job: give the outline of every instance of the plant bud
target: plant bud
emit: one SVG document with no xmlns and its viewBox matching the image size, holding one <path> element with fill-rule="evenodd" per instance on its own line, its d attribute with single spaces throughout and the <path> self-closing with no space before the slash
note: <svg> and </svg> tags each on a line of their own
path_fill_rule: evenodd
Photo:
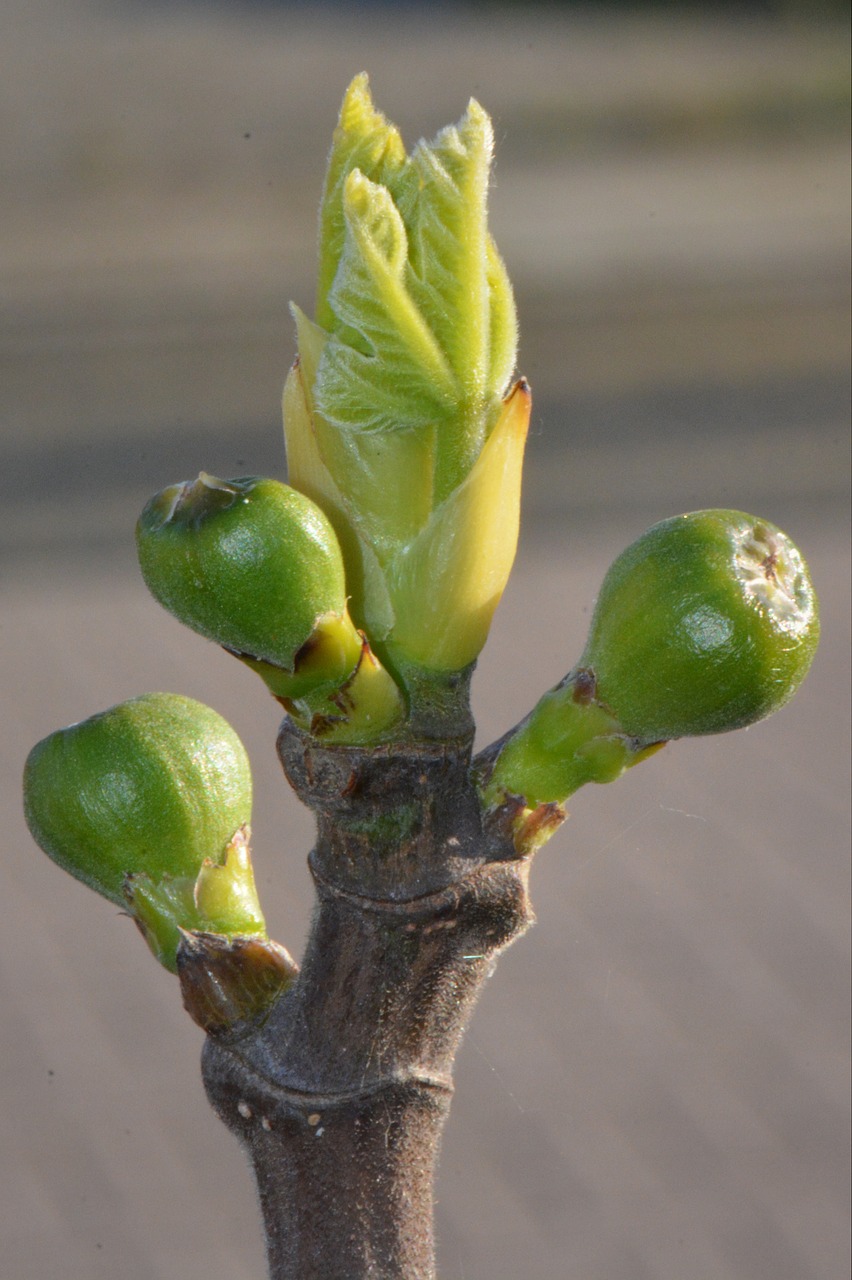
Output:
<svg viewBox="0 0 852 1280">
<path fill-rule="evenodd" d="M 334 633 L 334 642 L 321 645 L 325 663 L 314 663 L 313 683 L 343 680 L 354 668 L 360 653 L 360 640 L 346 612 L 346 590 L 343 562 L 336 535 L 327 517 L 309 498 L 277 480 L 254 477 L 223 481 L 202 472 L 197 479 L 167 487 L 148 502 L 137 525 L 137 550 L 143 576 L 154 597 L 184 624 L 241 656 L 293 673 L 301 651 L 316 634 Z"/>
<path fill-rule="evenodd" d="M 516 316 L 510 281 L 488 229 L 487 202 L 493 146 L 492 122 L 473 99 L 459 122 L 407 153 L 398 131 L 373 105 L 366 76 L 355 77 L 346 94 L 332 145 L 320 215 L 320 265 L 315 323 L 294 307 L 300 354 L 284 389 L 284 421 L 290 481 L 322 506 L 334 524 L 345 560 L 352 616 L 406 689 L 412 725 L 436 724 L 433 708 L 479 655 L 513 561 L 517 541 L 522 462 L 530 412 L 530 391 L 523 379 L 510 388 L 517 347 Z"/>
<path fill-rule="evenodd" d="M 144 872 L 132 872 L 125 877 L 124 896 L 131 913 L 155 957 L 168 969 L 176 971 L 179 947 L 189 934 L 208 933 L 224 940 L 233 937 L 250 938 L 262 943 L 267 941 L 266 926 L 257 895 L 248 841 L 249 826 L 241 826 L 218 858 L 206 857 L 196 875 L 180 876 L 165 875 L 159 880 Z"/>
<path fill-rule="evenodd" d="M 792 541 L 773 524 L 736 511 L 706 510 L 671 518 L 652 527 L 618 557 L 603 580 L 581 666 L 594 673 L 596 701 L 614 715 L 624 732 L 642 743 L 728 731 L 752 724 L 779 708 L 793 695 L 809 669 L 819 638 L 818 605 L 806 564 Z"/>
<path fill-rule="evenodd" d="M 242 743 L 227 722 L 211 709 L 189 698 L 163 692 L 140 696 L 50 735 L 33 748 L 24 767 L 25 816 L 35 841 L 58 865 L 115 903 L 125 907 L 125 883 L 128 876 L 145 876 L 154 884 L 188 877 L 193 885 L 206 859 L 219 863 L 237 833 L 250 820 L 252 787 L 248 760 Z"/>
<path fill-rule="evenodd" d="M 775 711 L 792 696 L 809 668 L 819 637 L 817 601 L 805 564 L 794 544 L 775 526 L 735 511 L 709 510 L 672 518 L 652 527 L 618 557 L 604 578 L 583 657 L 560 684 L 543 696 L 523 722 L 507 736 L 492 760 L 483 758 L 481 791 L 486 808 L 509 804 L 517 847 L 525 845 L 527 817 L 540 822 L 545 806 L 560 804 L 586 782 L 610 782 L 672 738 L 722 732 L 749 725 Z"/>
</svg>

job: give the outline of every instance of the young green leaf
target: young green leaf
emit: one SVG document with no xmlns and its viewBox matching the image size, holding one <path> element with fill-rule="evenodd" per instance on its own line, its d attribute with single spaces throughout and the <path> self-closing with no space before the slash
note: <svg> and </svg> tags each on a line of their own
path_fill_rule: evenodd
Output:
<svg viewBox="0 0 852 1280">
<path fill-rule="evenodd" d="M 405 155 L 398 133 L 372 105 L 365 75 L 348 88 L 334 140 L 322 208 L 317 324 L 296 309 L 300 356 L 285 387 L 284 408 L 290 482 L 321 505 L 334 526 L 345 558 L 352 615 L 399 674 L 414 667 L 443 673 L 462 670 L 476 658 L 508 575 L 517 541 L 517 500 L 528 411 L 507 452 L 504 446 L 507 386 L 514 366 L 517 332 L 511 286 L 487 228 L 487 199 L 494 135 L 487 114 L 472 100 L 462 120 Z M 520 420 L 516 403 L 508 418 Z"/>
</svg>

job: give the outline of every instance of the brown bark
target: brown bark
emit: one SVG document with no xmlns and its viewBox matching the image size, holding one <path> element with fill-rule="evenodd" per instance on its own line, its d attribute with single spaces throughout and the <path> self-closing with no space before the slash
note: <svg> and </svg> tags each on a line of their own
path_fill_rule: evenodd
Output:
<svg viewBox="0 0 852 1280">
<path fill-rule="evenodd" d="M 319 837 L 309 860 L 317 891 L 317 907 L 300 975 L 259 1026 L 238 1036 L 209 1035 L 203 1059 L 204 1082 L 215 1110 L 243 1143 L 254 1168 L 264 1218 L 272 1280 L 426 1280 L 434 1275 L 432 1216 L 433 1182 L 440 1141 L 451 1099 L 453 1059 L 477 997 L 498 955 L 533 919 L 527 896 L 528 863 L 498 829 L 485 829 L 470 768 L 470 738 L 407 743 L 374 749 L 323 748 L 285 720 L 278 744 L 284 770 L 297 793 L 316 813 Z"/>
</svg>

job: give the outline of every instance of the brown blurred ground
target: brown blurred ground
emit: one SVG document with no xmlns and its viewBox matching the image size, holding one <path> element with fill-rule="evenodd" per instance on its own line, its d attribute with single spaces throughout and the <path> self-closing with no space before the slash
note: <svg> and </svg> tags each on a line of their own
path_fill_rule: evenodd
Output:
<svg viewBox="0 0 852 1280">
<path fill-rule="evenodd" d="M 625 542 L 657 517 L 704 504 L 757 510 L 788 528 L 807 551 L 824 604 L 824 642 L 804 691 L 781 716 L 742 735 L 673 747 L 614 787 L 579 794 L 568 827 L 541 856 L 532 881 L 539 925 L 502 959 L 459 1058 L 457 1098 L 442 1161 L 438 1216 L 442 1280 L 833 1280 L 848 1273 L 848 149 L 843 110 L 849 40 L 836 28 L 528 13 L 498 17 L 228 6 L 175 8 L 10 0 L 0 43 L 0 413 L 3 692 L 2 797 L 8 836 L 3 866 L 0 1271 L 1 1280 L 250 1280 L 264 1273 L 250 1185 L 239 1151 L 206 1107 L 196 1072 L 200 1038 L 126 920 L 56 871 L 33 847 L 19 814 L 18 781 L 27 747 L 50 730 L 145 689 L 170 688 L 215 704 L 247 741 L 257 772 L 255 843 L 261 889 L 274 934 L 296 951 L 307 925 L 309 821 L 282 786 L 273 756 L 276 713 L 247 675 L 164 616 L 146 597 L 133 564 L 131 524 L 150 491 L 202 467 L 227 474 L 282 470 L 277 401 L 292 347 L 288 299 L 311 304 L 314 212 L 329 132 L 345 82 L 362 67 L 409 142 L 460 114 L 471 91 L 493 112 L 499 147 L 492 222 L 519 292 L 523 367 L 537 396 L 519 563 L 476 680 L 482 740 L 512 724 L 577 655 L 600 574 Z"/>
</svg>

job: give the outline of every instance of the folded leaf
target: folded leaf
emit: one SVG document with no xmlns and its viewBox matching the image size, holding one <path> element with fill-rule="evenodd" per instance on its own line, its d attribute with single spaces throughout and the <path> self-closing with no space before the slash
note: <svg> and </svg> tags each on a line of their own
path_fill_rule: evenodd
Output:
<svg viewBox="0 0 852 1280">
<path fill-rule="evenodd" d="M 357 626 L 367 631 L 373 641 L 381 640 L 393 626 L 393 611 L 387 591 L 383 572 L 371 543 L 359 535 L 350 515 L 349 503 L 337 486 L 319 451 L 310 395 L 311 374 L 325 334 L 294 307 L 299 331 L 300 358 L 290 371 L 284 389 L 283 406 L 289 482 L 323 508 L 338 536 L 346 568 L 346 581 L 350 599 L 350 611 Z"/>
<path fill-rule="evenodd" d="M 459 670 L 475 659 L 486 639 L 491 619 L 508 579 L 517 546 L 523 455 L 532 401 L 527 384 L 521 380 L 504 403 L 503 413 L 467 478 L 435 512 L 420 536 L 393 562 L 387 579 L 396 619 L 389 645 L 410 661 L 435 669 Z"/>
<path fill-rule="evenodd" d="M 353 79 L 344 98 L 330 153 L 320 214 L 320 261 L 317 304 L 317 321 L 329 330 L 334 324 L 334 314 L 328 306 L 327 295 L 337 270 L 345 239 L 345 222 L 343 212 L 343 189 L 348 173 L 357 168 L 375 181 L 386 181 L 405 161 L 405 150 L 398 130 L 374 107 L 370 95 L 367 75 L 362 73 Z"/>
</svg>

